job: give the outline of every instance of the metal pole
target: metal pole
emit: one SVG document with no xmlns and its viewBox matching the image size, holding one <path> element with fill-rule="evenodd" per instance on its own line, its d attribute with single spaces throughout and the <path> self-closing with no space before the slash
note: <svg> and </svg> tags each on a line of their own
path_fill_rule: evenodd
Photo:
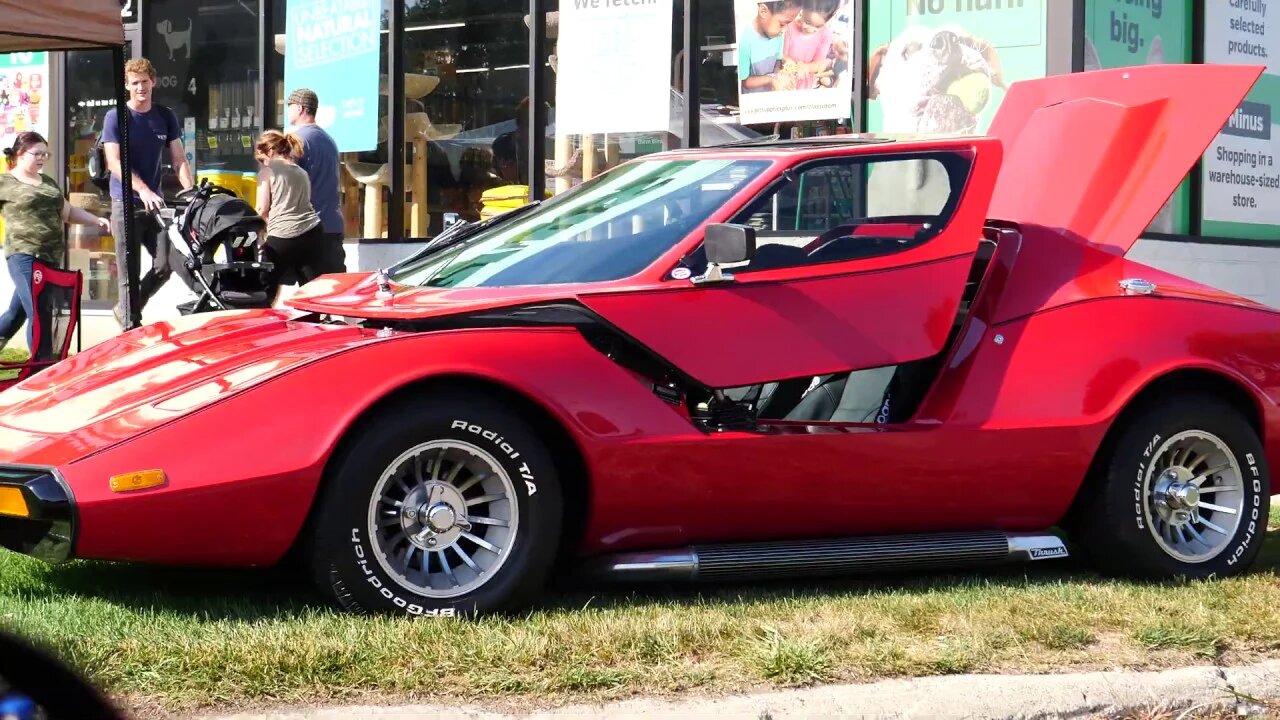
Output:
<svg viewBox="0 0 1280 720">
<path fill-rule="evenodd" d="M 1084 36 L 1084 0 L 1065 0 L 1059 3 L 1046 3 L 1046 47 L 1047 53 L 1046 74 L 1050 76 L 1068 74 L 1075 72 L 1077 62 L 1083 64 Z"/>
<path fill-rule="evenodd" d="M 260 130 L 279 126 L 276 116 L 275 88 L 277 80 L 273 61 L 274 49 L 274 0 L 259 0 L 259 27 L 260 43 L 259 52 L 260 82 L 259 95 L 257 100 L 261 122 Z"/>
<path fill-rule="evenodd" d="M 141 323 L 142 310 L 140 306 L 140 252 L 137 234 L 134 227 L 134 207 L 133 188 L 129 149 L 130 111 L 127 105 L 124 47 L 113 48 L 117 122 L 120 141 L 120 161 L 123 214 L 124 241 L 121 245 L 124 251 L 122 263 L 126 276 L 126 297 L 122 298 L 126 330 L 138 327 Z"/>
<path fill-rule="evenodd" d="M 388 74 L 389 109 L 388 128 L 391 203 L 388 208 L 388 241 L 395 242 L 404 236 L 404 209 L 405 187 L 404 169 L 405 141 L 405 119 L 406 107 L 403 51 L 405 8 L 405 0 L 391 0 L 389 21 Z M 425 198 L 414 198 L 420 202 L 425 202 Z"/>
<path fill-rule="evenodd" d="M 1087 32 L 1086 21 L 1086 5 L 1085 0 L 1074 0 L 1072 10 L 1072 19 L 1073 29 L 1071 49 L 1071 73 L 1084 71 L 1085 53 L 1085 41 Z"/>
<path fill-rule="evenodd" d="M 529 0 L 529 98 L 527 124 L 529 136 L 527 157 L 529 181 L 529 198 L 531 202 L 543 199 L 546 185 L 545 166 L 546 122 L 545 99 L 546 89 L 544 66 L 547 57 L 546 46 L 546 0 Z"/>
<path fill-rule="evenodd" d="M 699 27 L 696 0 L 684 0 L 684 26 L 683 30 L 684 58 L 684 96 L 685 101 L 684 138 L 686 148 L 695 148 L 700 146 L 700 66 L 701 52 L 699 40 Z"/>
<path fill-rule="evenodd" d="M 850 132 L 855 133 L 864 132 L 868 88 L 866 82 L 865 59 L 870 50 L 867 46 L 868 34 L 865 29 L 866 3 L 856 1 L 853 5 L 854 17 L 854 42 L 850 50 L 850 67 L 853 77 L 854 96 L 851 100 Z"/>
<path fill-rule="evenodd" d="M 1190 190 L 1188 199 L 1189 211 L 1187 233 L 1193 237 L 1203 237 L 1203 155 L 1193 166 L 1190 172 Z M 1199 17 L 1194 15 L 1190 18 L 1191 34 L 1192 62 L 1196 64 L 1204 64 L 1204 28 L 1203 15 L 1206 10 L 1193 3 L 1190 13 L 1199 13 Z"/>
</svg>

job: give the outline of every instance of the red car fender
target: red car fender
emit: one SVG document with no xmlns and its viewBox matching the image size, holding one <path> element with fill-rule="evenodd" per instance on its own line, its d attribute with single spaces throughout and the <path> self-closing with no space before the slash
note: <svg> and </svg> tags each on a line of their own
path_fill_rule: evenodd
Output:
<svg viewBox="0 0 1280 720">
<path fill-rule="evenodd" d="M 981 437 L 1020 436 L 1022 446 L 1004 443 L 999 452 L 1046 452 L 1056 456 L 1054 476 L 1027 483 L 1029 503 L 1032 490 L 1053 508 L 1048 513 L 1060 518 L 1074 497 L 1107 433 L 1117 428 L 1123 414 L 1145 391 L 1191 370 L 1190 386 L 1247 397 L 1262 422 L 1261 433 L 1270 456 L 1280 451 L 1280 351 L 1261 345 L 1266 332 L 1273 336 L 1277 318 L 1273 313 L 1187 299 L 1124 296 L 1072 303 L 990 328 L 975 317 L 917 416 L 916 422 L 936 424 L 962 437 L 970 434 L 977 445 L 955 449 L 989 463 L 999 462 L 999 453 L 986 449 Z M 1188 339 L 1178 328 L 1188 322 L 1221 330 Z M 1142 344 L 1128 341 L 1134 327 L 1144 327 Z"/>
<path fill-rule="evenodd" d="M 608 442 L 679 435 L 699 435 L 676 406 L 665 403 L 631 374 L 589 346 L 578 332 L 566 329 L 488 329 L 412 334 L 341 352 L 290 371 L 67 467 L 63 473 L 74 491 L 80 522 L 76 556 L 219 565 L 260 565 L 275 563 L 291 545 L 302 526 L 331 454 L 361 415 L 404 388 L 424 380 L 468 378 L 504 387 L 525 397 L 561 424 L 576 444 L 591 474 Z M 167 486 L 131 493 L 113 493 L 107 483 L 112 475 L 157 467 L 167 472 Z"/>
</svg>

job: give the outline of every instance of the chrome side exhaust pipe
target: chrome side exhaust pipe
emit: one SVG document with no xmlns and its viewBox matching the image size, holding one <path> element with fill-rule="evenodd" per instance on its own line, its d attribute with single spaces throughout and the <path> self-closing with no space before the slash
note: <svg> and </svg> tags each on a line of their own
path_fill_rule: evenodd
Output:
<svg viewBox="0 0 1280 720">
<path fill-rule="evenodd" d="M 932 569 L 971 568 L 1067 557 L 1069 552 L 1061 539 L 1051 534 L 1010 534 L 994 531 L 954 533 L 882 536 L 729 544 L 700 545 L 678 549 L 621 553 L 595 558 L 587 564 L 588 574 L 606 579 L 642 582 L 719 582 L 728 580 L 828 576 Z"/>
</svg>

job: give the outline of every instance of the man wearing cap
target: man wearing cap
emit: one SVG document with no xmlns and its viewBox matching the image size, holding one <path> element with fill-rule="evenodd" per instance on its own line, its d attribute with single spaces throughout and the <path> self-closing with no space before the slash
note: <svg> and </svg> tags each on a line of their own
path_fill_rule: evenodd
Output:
<svg viewBox="0 0 1280 720">
<path fill-rule="evenodd" d="M 294 133 L 303 141 L 303 156 L 296 163 L 307 172 L 310 179 L 312 205 L 321 219 L 326 249 L 324 265 L 319 269 L 323 273 L 345 273 L 344 222 L 340 211 L 338 150 L 334 139 L 314 121 L 319 104 L 317 94 L 310 89 L 298 88 L 288 96 L 286 103 L 289 124 L 294 127 Z"/>
</svg>

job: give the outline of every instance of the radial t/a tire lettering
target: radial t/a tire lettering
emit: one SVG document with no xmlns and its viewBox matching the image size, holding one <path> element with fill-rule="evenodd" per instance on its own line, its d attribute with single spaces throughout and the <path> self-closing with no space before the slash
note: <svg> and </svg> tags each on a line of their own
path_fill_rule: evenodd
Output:
<svg viewBox="0 0 1280 720">
<path fill-rule="evenodd" d="M 1067 523 L 1070 538 L 1103 573 L 1150 579 L 1226 577 L 1247 571 L 1259 553 L 1266 532 L 1270 499 L 1269 469 L 1261 440 L 1247 419 L 1232 405 L 1212 395 L 1199 394 L 1155 399 L 1133 414 L 1110 446 L 1110 455 L 1099 465 L 1102 474 L 1087 483 Z"/>
<path fill-rule="evenodd" d="M 437 393 L 398 403 L 379 411 L 333 466 L 317 504 L 311 548 L 311 570 L 322 592 L 337 606 L 354 611 L 449 617 L 515 609 L 529 602 L 544 584 L 555 559 L 562 518 L 562 496 L 555 465 L 544 443 L 526 422 L 491 399 L 477 394 Z"/>
</svg>

